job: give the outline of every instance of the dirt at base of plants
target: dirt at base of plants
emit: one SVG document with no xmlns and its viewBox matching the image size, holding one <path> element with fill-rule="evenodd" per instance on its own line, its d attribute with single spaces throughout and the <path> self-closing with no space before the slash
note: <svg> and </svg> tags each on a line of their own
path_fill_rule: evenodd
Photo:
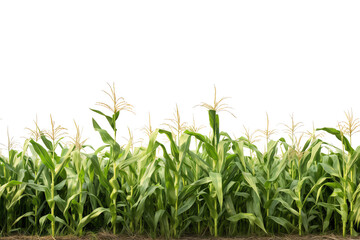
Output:
<svg viewBox="0 0 360 240">
<path fill-rule="evenodd" d="M 81 237 L 72 235 L 60 236 L 53 237 L 49 236 L 33 236 L 19 235 L 15 235 L 4 237 L 0 237 L 1 240 L 55 240 L 77 240 L 75 239 L 84 240 L 153 240 L 153 238 L 146 236 L 137 235 L 133 236 L 125 235 L 116 235 L 104 232 L 98 233 L 89 233 Z M 195 236 L 184 236 L 174 239 L 189 240 L 202 240 L 206 239 L 219 240 L 303 240 L 307 239 L 312 240 L 331 240 L 354 239 L 360 239 L 360 237 L 343 237 L 339 235 L 331 234 L 324 235 L 306 235 L 302 236 L 296 235 L 286 235 L 264 236 L 249 236 L 227 237 L 219 237 L 205 236 L 201 237 Z M 155 238 L 163 240 L 166 238 L 161 237 L 162 238 Z"/>
</svg>

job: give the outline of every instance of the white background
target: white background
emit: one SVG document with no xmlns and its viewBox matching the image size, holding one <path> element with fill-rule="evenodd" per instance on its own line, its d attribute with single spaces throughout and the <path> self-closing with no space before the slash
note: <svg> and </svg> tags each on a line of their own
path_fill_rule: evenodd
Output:
<svg viewBox="0 0 360 240">
<path fill-rule="evenodd" d="M 304 123 L 303 131 L 311 129 L 313 120 L 316 127 L 335 127 L 338 121 L 344 120 L 344 111 L 352 108 L 356 117 L 360 115 L 359 87 L 360 45 L 360 1 L 354 1 L 188 1 L 72 1 L 0 1 L 0 142 L 6 144 L 6 128 L 18 143 L 25 141 L 21 137 L 29 135 L 24 127 L 34 127 L 32 122 L 38 114 L 40 127 L 45 130 L 50 124 L 49 114 L 53 115 L 56 123 L 68 128 L 69 133 L 74 134 L 73 118 L 82 126 L 84 137 L 89 137 L 88 143 L 101 146 L 100 138 L 92 128 L 91 118 L 95 117 L 105 127 L 105 122 L 88 108 L 96 108 L 95 102 L 108 100 L 101 90 L 108 90 L 107 82 L 115 82 L 118 94 L 135 107 L 136 116 L 128 112 L 121 113 L 119 123 L 119 135 L 127 137 L 127 126 L 134 131 L 135 139 L 144 138 L 141 129 L 147 121 L 148 111 L 152 116 L 153 127 L 159 127 L 167 118 L 171 118 L 177 102 L 183 120 L 191 123 L 193 113 L 199 124 L 208 125 L 206 109 L 192 107 L 201 102 L 212 102 L 213 84 L 217 87 L 219 97 L 227 96 L 236 118 L 226 113 L 220 113 L 222 129 L 237 137 L 242 135 L 244 125 L 253 130 L 266 127 L 266 112 L 269 113 L 271 127 L 279 130 L 275 137 L 286 136 L 280 123 L 290 123 L 289 114 L 294 113 L 295 119 Z M 205 135 L 209 129 L 202 129 Z M 360 138 L 355 139 L 355 146 Z"/>
</svg>

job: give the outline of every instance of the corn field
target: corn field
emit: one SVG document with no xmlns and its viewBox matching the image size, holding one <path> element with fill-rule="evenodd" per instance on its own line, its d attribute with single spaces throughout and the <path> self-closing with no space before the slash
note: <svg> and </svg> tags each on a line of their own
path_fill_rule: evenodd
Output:
<svg viewBox="0 0 360 240">
<path fill-rule="evenodd" d="M 273 139 L 275 131 L 268 128 L 256 132 L 264 138 L 266 147 L 256 145 L 258 137 L 246 131 L 243 137 L 234 139 L 227 133 L 220 130 L 219 112 L 230 112 L 230 107 L 224 103 L 226 99 L 214 100 L 214 104 L 201 103 L 199 107 L 209 116 L 210 135 L 199 134 L 200 127 L 182 124 L 178 109 L 170 121 L 161 128 L 153 129 L 151 123 L 144 129 L 148 137 L 144 146 L 135 147 L 132 136 L 124 147 L 119 145 L 117 128 L 121 122 L 120 113 L 133 111 L 133 107 L 123 99 L 116 96 L 115 86 L 110 86 L 110 91 L 105 93 L 112 99 L 109 103 L 97 103 L 99 109 L 91 109 L 94 115 L 92 121 L 93 127 L 104 144 L 99 147 L 87 146 L 76 123 L 77 133 L 71 140 L 71 144 L 65 144 L 66 129 L 56 125 L 51 117 L 51 130 L 42 130 L 36 121 L 30 138 L 25 140 L 21 150 L 13 149 L 10 142 L 7 150 L 0 158 L 0 232 L 2 236 L 18 233 L 37 235 L 55 235 L 74 234 L 81 235 L 88 231 L 110 230 L 114 233 L 139 234 L 169 238 L 178 237 L 184 234 L 222 236 L 233 236 L 253 234 L 269 234 L 292 233 L 302 234 L 330 232 L 345 235 L 357 235 L 360 218 L 360 148 L 352 146 L 352 137 L 358 130 L 359 120 L 354 118 L 351 111 L 346 114 L 348 121 L 340 122 L 337 128 L 325 128 L 315 129 L 307 134 L 300 134 L 298 130 L 301 124 L 293 121 L 286 127 L 286 137 Z M 323 136 L 335 136 L 339 144 L 335 146 L 322 140 Z M 97 121 L 104 117 L 109 126 L 100 126 Z"/>
</svg>

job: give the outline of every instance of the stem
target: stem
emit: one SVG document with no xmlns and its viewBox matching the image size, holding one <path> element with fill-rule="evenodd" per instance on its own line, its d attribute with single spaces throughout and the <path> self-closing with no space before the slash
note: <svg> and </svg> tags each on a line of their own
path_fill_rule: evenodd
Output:
<svg viewBox="0 0 360 240">
<path fill-rule="evenodd" d="M 301 236 L 302 232 L 302 207 L 304 206 L 304 202 L 301 207 L 299 209 L 299 236 Z M 301 189 L 299 192 L 299 197 L 298 195 L 300 202 L 301 200 Z"/>
<path fill-rule="evenodd" d="M 82 183 L 80 179 L 80 191 L 79 200 L 80 206 L 79 219 L 79 223 L 82 219 L 83 209 L 82 202 L 81 204 L 82 200 L 82 192 L 81 194 L 82 188 Z M 83 228 L 81 227 L 79 231 L 79 235 L 81 236 L 83 231 L 82 232 Z"/>
<path fill-rule="evenodd" d="M 302 208 L 299 208 L 299 236 L 303 235 L 302 234 Z"/>
<path fill-rule="evenodd" d="M 11 231 L 11 224 L 12 214 L 13 216 L 12 212 L 9 211 L 8 213 L 6 227 L 7 225 L 7 233 L 9 234 Z"/>
<path fill-rule="evenodd" d="M 36 190 L 35 189 L 36 203 L 34 207 L 34 212 L 35 224 L 34 229 L 35 227 L 35 232 L 37 235 L 38 216 L 37 217 L 38 205 L 38 191 Z M 35 176 L 37 176 L 37 171 L 35 171 Z"/>
<path fill-rule="evenodd" d="M 217 237 L 218 235 L 218 217 L 216 213 L 216 217 L 214 219 L 214 236 Z M 214 204 L 215 202 L 214 207 L 217 214 L 217 204 L 216 200 L 215 200 Z"/>
<path fill-rule="evenodd" d="M 35 222 L 35 227 L 34 225 L 35 229 L 35 234 L 37 234 L 37 225 L 38 219 L 36 218 L 38 218 L 37 214 L 38 208 L 37 203 L 34 207 Z"/>
<path fill-rule="evenodd" d="M 346 229 L 347 219 L 344 220 L 343 218 L 343 237 L 347 236 L 346 235 Z M 343 200 L 345 204 L 346 202 L 346 192 L 344 192 L 344 195 Z M 346 184 L 345 182 L 344 185 Z"/>
<path fill-rule="evenodd" d="M 116 193 L 115 196 L 113 200 L 113 210 L 112 214 L 113 214 L 112 218 L 113 234 L 116 234 L 116 220 L 117 210 Z M 116 181 L 116 167 L 115 158 L 114 161 L 113 166 L 114 174 L 114 178 Z"/>
<path fill-rule="evenodd" d="M 178 220 L 177 216 L 178 210 L 178 199 L 176 199 L 175 206 L 175 217 L 174 232 L 174 236 L 177 236 L 177 230 Z"/>
<path fill-rule="evenodd" d="M 113 234 L 116 234 L 116 224 L 117 208 L 117 204 L 116 197 L 117 193 L 115 193 L 115 198 L 114 196 L 113 202 L 112 221 L 111 219 L 113 230 Z M 117 181 L 116 166 L 116 160 L 114 154 L 114 149 L 112 149 L 112 153 L 113 167 L 114 177 L 115 181 Z M 115 127 L 114 134 L 114 142 L 116 142 L 116 125 L 114 122 Z"/>
<path fill-rule="evenodd" d="M 350 235 L 353 236 L 353 221 L 350 220 Z M 351 200 L 350 205 L 350 213 L 352 213 L 353 209 L 353 203 Z"/>
<path fill-rule="evenodd" d="M 52 170 L 51 173 L 51 179 L 52 177 L 51 186 L 51 199 L 52 203 L 51 210 L 51 214 L 54 220 L 54 221 L 51 222 L 52 235 L 54 238 L 55 234 L 55 213 L 54 215 L 55 209 L 55 203 L 54 199 L 55 193 L 55 170 Z M 53 141 L 53 144 L 54 148 L 52 152 L 52 159 L 51 159 L 55 167 L 56 162 L 55 161 L 55 141 Z"/>
<path fill-rule="evenodd" d="M 177 218 L 178 212 L 178 194 L 179 180 L 177 174 L 175 174 L 175 191 L 176 199 L 175 203 L 174 224 L 173 230 L 174 236 L 177 236 L 178 216 Z"/>
<path fill-rule="evenodd" d="M 197 163 L 196 162 L 195 176 L 195 180 L 196 182 L 199 178 L 199 167 Z M 199 197 L 197 197 L 197 205 L 198 217 L 200 214 L 200 210 Z M 197 229 L 199 235 L 201 230 L 200 222 L 197 223 Z M 198 144 L 196 138 L 195 140 L 195 147 L 197 155 L 198 153 L 198 147 L 197 149 Z M 198 190 L 197 191 L 198 193 Z"/>
<path fill-rule="evenodd" d="M 267 216 L 266 221 L 266 226 L 268 229 L 268 222 L 269 212 L 269 208 L 267 208 L 266 211 L 266 218 Z M 270 191 L 268 190 L 267 190 L 267 204 L 269 200 Z"/>
<path fill-rule="evenodd" d="M 200 206 L 199 202 L 197 203 L 198 217 L 200 214 Z M 197 225 L 199 226 L 197 226 L 198 230 L 198 234 L 200 234 L 200 229 L 201 231 L 200 227 L 200 223 L 199 221 Z M 197 200 L 199 201 L 199 199 Z"/>
<path fill-rule="evenodd" d="M 351 181 L 352 183 L 356 183 L 355 176 L 354 176 L 356 173 L 356 165 L 353 165 L 351 170 L 350 172 L 351 176 L 349 177 L 351 177 Z M 353 222 L 350 217 L 350 236 L 353 236 Z M 351 200 L 350 203 L 350 213 L 354 212 L 353 211 L 353 200 Z M 348 161 L 350 161 L 351 157 L 349 153 L 348 157 Z M 350 136 L 350 145 L 351 143 L 351 134 Z M 353 193 L 353 190 L 352 191 Z"/>
<path fill-rule="evenodd" d="M 55 220 L 55 213 L 54 215 L 55 209 L 55 200 L 54 202 L 55 189 L 54 184 L 55 180 L 55 176 L 54 171 L 51 171 L 52 182 L 51 183 L 51 202 L 52 200 L 51 213 L 52 216 Z M 55 234 L 55 221 L 53 221 L 51 223 L 52 235 L 54 238 Z"/>
<path fill-rule="evenodd" d="M 133 186 L 131 186 L 130 197 L 131 195 L 130 201 L 131 199 L 130 204 L 130 209 L 132 209 L 132 204 L 133 206 L 132 202 L 133 194 Z M 134 232 L 134 219 L 132 218 L 130 222 L 130 228 L 131 232 Z"/>
</svg>

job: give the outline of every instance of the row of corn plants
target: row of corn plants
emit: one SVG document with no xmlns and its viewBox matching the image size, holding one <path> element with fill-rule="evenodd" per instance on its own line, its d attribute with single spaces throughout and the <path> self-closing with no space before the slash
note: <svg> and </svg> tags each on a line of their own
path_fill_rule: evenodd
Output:
<svg viewBox="0 0 360 240">
<path fill-rule="evenodd" d="M 259 131 L 267 141 L 264 151 L 255 145 L 256 139 L 247 130 L 244 137 L 234 138 L 220 130 L 219 112 L 229 110 L 223 99 L 217 100 L 215 91 L 214 105 L 202 103 L 208 112 L 211 134 L 203 135 L 195 125 L 188 127 L 181 122 L 177 107 L 174 116 L 164 128 L 153 129 L 150 124 L 144 129 L 148 137 L 146 146 L 136 147 L 131 134 L 126 145 L 121 147 L 117 141 L 120 112 L 133 111 L 132 106 L 116 95 L 114 85 L 107 94 L 111 97 L 111 103 L 97 103 L 110 111 L 109 115 L 99 110 L 94 109 L 93 127 L 98 133 L 104 144 L 97 148 L 85 144 L 78 126 L 75 124 L 77 131 L 70 144 L 65 144 L 65 129 L 56 125 L 51 117 L 51 130 L 42 131 L 36 121 L 31 137 L 24 142 L 21 150 L 14 150 L 9 145 L 8 152 L 0 156 L 0 235 L 19 233 L 42 235 L 82 234 L 86 231 L 109 230 L 115 234 L 119 233 L 169 237 L 178 237 L 184 234 L 227 236 L 250 234 L 296 233 L 301 234 L 329 232 L 357 235 L 360 218 L 360 148 L 354 148 L 351 140 L 359 125 L 358 120 L 353 118 L 352 113 L 347 113 L 348 122 L 339 124 L 338 128 L 324 128 L 313 130 L 303 145 L 297 131 L 301 124 L 292 121 L 290 125 L 286 125 L 289 138 L 272 139 L 273 130 L 269 130 L 269 121 L 265 130 Z M 317 132 L 335 136 L 339 141 L 338 147 L 323 141 Z M 106 120 L 108 131 L 98 123 L 99 117 Z"/>
</svg>

